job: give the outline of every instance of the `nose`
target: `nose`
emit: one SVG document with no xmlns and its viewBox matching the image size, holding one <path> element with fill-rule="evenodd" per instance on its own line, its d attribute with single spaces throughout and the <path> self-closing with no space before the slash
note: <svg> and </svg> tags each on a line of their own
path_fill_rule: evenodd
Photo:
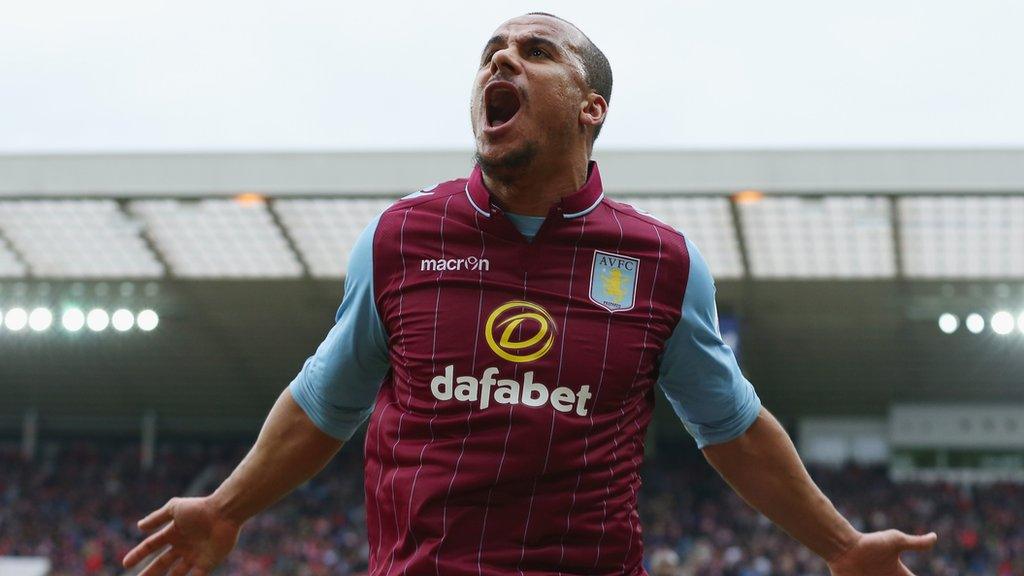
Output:
<svg viewBox="0 0 1024 576">
<path fill-rule="evenodd" d="M 512 75 L 518 75 L 522 70 L 521 62 L 515 52 L 514 44 L 511 44 L 506 47 L 495 52 L 491 57 L 491 65 L 490 67 L 492 75 L 497 75 L 503 71 Z"/>
</svg>

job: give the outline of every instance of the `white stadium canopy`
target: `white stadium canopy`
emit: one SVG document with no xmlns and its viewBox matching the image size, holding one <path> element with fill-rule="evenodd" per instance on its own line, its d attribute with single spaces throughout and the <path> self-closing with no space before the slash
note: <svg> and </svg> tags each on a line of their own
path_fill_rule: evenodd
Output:
<svg viewBox="0 0 1024 576">
<path fill-rule="evenodd" d="M 469 172 L 472 157 L 466 152 L 335 153 L 0 156 L 0 278 L 102 279 L 107 278 L 334 278 L 344 276 L 348 251 L 366 223 L 399 196 Z M 698 242 L 718 279 L 999 279 L 1024 277 L 1024 151 L 921 150 L 917 151 L 610 151 L 598 155 L 607 192 L 683 230 Z"/>
</svg>

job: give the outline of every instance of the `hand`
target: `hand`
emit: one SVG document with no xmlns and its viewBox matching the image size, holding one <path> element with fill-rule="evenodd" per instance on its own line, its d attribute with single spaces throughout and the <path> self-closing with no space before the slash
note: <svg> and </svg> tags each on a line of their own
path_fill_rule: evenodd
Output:
<svg viewBox="0 0 1024 576">
<path fill-rule="evenodd" d="M 228 554 L 236 545 L 241 525 L 221 515 L 210 499 L 206 498 L 173 498 L 158 510 L 137 523 L 142 532 L 153 533 L 127 554 L 123 561 L 124 568 L 131 568 L 152 553 L 170 545 L 141 572 L 138 576 L 155 576 L 169 574 L 173 576 L 185 576 L 190 573 L 196 576 L 207 576 Z"/>
<path fill-rule="evenodd" d="M 833 576 L 914 576 L 912 572 L 903 564 L 899 557 L 903 551 L 926 551 L 932 548 L 937 540 L 937 535 L 933 533 L 921 536 L 912 536 L 896 530 L 888 530 L 881 532 L 862 534 L 854 546 L 828 564 Z"/>
</svg>

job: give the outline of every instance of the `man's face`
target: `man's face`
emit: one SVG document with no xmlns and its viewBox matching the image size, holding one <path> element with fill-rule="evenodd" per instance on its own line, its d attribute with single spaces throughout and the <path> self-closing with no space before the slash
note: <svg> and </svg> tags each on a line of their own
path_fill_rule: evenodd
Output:
<svg viewBox="0 0 1024 576">
<path fill-rule="evenodd" d="M 491 171 L 514 171 L 529 165 L 539 153 L 570 153 L 575 146 L 586 148 L 588 136 L 579 121 L 581 105 L 588 94 L 582 63 L 577 51 L 580 33 L 568 24 L 548 16 L 528 15 L 510 20 L 497 29 L 483 50 L 479 68 L 473 87 L 471 103 L 471 119 L 476 143 L 478 163 Z"/>
</svg>

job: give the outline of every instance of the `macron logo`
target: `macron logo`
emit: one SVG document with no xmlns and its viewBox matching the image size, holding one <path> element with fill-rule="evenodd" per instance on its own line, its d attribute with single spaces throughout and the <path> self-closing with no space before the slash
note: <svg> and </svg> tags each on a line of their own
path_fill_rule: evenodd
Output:
<svg viewBox="0 0 1024 576">
<path fill-rule="evenodd" d="M 489 260 L 472 256 L 467 258 L 449 259 L 425 259 L 421 260 L 421 271 L 435 271 L 433 272 L 466 270 L 475 271 L 489 271 Z"/>
</svg>

